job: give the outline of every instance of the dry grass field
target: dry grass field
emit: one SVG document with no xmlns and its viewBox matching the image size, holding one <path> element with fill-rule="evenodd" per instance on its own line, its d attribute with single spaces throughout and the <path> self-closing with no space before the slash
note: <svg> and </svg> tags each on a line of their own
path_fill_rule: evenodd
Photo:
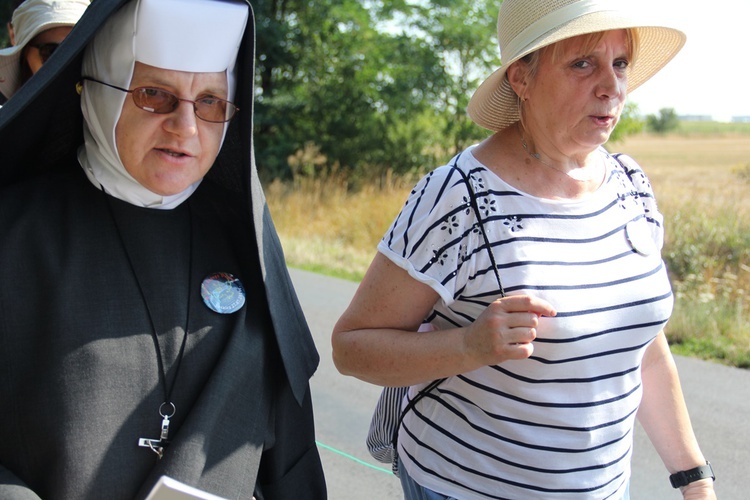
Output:
<svg viewBox="0 0 750 500">
<path fill-rule="evenodd" d="M 730 207 L 742 211 L 744 216 L 750 215 L 750 199 L 747 195 L 750 191 L 750 136 L 738 135 L 711 137 L 701 137 L 673 135 L 664 137 L 649 135 L 640 135 L 609 146 L 610 151 L 628 153 L 641 164 L 648 174 L 656 193 L 660 206 L 673 208 L 690 206 L 712 212 L 720 211 Z"/>
<path fill-rule="evenodd" d="M 357 281 L 361 279 L 375 253 L 376 246 L 400 209 L 413 184 L 410 180 L 401 179 L 384 182 L 382 186 L 368 186 L 356 192 L 350 192 L 345 179 L 335 176 L 325 179 L 303 179 L 287 184 L 276 181 L 265 187 L 269 207 L 282 242 L 288 263 L 293 266 Z"/>
<path fill-rule="evenodd" d="M 675 312 L 667 331 L 675 352 L 719 360 L 728 364 L 750 368 L 750 195 L 750 134 L 694 134 L 666 136 L 638 135 L 608 146 L 609 150 L 629 154 L 641 164 L 651 179 L 660 209 L 664 215 L 667 234 L 664 252 L 677 298 Z M 355 192 L 350 191 L 345 178 L 334 175 L 326 179 L 303 179 L 287 184 L 276 182 L 266 186 L 268 202 L 290 265 L 355 280 L 361 278 L 374 254 L 376 245 L 397 213 L 416 179 L 393 178 Z"/>
</svg>

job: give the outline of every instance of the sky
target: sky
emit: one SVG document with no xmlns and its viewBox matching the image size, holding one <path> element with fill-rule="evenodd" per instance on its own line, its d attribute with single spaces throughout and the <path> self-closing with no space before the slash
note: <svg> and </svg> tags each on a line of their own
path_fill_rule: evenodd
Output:
<svg viewBox="0 0 750 500">
<path fill-rule="evenodd" d="M 750 0 L 713 0 L 709 1 L 687 0 L 650 0 L 650 6 L 668 11 L 668 16 L 681 26 L 687 35 L 687 43 L 673 60 L 651 79 L 630 94 L 629 100 L 638 104 L 641 115 L 656 114 L 663 108 L 673 108 L 678 115 L 708 115 L 719 121 L 729 121 L 732 116 L 750 116 Z"/>
</svg>

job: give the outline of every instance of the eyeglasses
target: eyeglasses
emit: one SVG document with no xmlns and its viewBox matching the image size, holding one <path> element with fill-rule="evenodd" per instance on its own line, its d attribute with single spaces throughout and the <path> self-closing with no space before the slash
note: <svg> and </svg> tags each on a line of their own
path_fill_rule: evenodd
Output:
<svg viewBox="0 0 750 500">
<path fill-rule="evenodd" d="M 30 43 L 29 46 L 37 49 L 39 53 L 42 63 L 46 63 L 47 61 L 58 47 L 59 47 L 59 43 L 52 42 L 50 43 L 34 44 Z"/>
<path fill-rule="evenodd" d="M 150 113 L 167 114 L 176 110 L 180 102 L 187 102 L 193 104 L 195 115 L 202 120 L 214 123 L 229 122 L 240 109 L 231 102 L 211 96 L 202 97 L 194 101 L 181 98 L 172 93 L 162 89 L 153 87 L 138 87 L 130 90 L 106 83 L 84 75 L 82 79 L 97 83 L 131 94 L 135 105 L 139 108 Z"/>
</svg>

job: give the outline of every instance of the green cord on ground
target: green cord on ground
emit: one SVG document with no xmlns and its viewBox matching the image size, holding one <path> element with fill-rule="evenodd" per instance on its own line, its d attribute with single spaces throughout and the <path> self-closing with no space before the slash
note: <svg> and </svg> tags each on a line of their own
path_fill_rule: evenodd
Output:
<svg viewBox="0 0 750 500">
<path fill-rule="evenodd" d="M 316 440 L 316 444 L 320 447 L 328 450 L 345 457 L 356 462 L 360 464 L 391 475 L 393 474 L 391 470 L 388 470 L 371 464 L 366 462 L 346 453 L 332 447 L 324 444 Z"/>
</svg>

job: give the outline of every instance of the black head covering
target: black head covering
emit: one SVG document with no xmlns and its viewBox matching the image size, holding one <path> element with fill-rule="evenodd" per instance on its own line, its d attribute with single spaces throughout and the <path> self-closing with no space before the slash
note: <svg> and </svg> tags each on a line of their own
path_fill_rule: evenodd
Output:
<svg viewBox="0 0 750 500">
<path fill-rule="evenodd" d="M 46 63 L 0 110 L 0 188 L 31 177 L 77 165 L 76 153 L 83 140 L 83 118 L 76 86 L 80 79 L 83 51 L 106 20 L 129 0 L 99 0 L 92 3 L 68 36 Z M 237 59 L 237 88 L 235 102 L 241 110 L 231 122 L 217 159 L 206 178 L 241 195 L 254 222 L 252 230 L 259 254 L 260 267 L 275 334 L 288 378 L 296 399 L 301 403 L 307 390 L 309 379 L 316 369 L 319 359 L 288 273 L 281 246 L 267 207 L 255 164 L 252 135 L 253 121 L 255 24 L 251 6 L 250 15 Z"/>
</svg>

